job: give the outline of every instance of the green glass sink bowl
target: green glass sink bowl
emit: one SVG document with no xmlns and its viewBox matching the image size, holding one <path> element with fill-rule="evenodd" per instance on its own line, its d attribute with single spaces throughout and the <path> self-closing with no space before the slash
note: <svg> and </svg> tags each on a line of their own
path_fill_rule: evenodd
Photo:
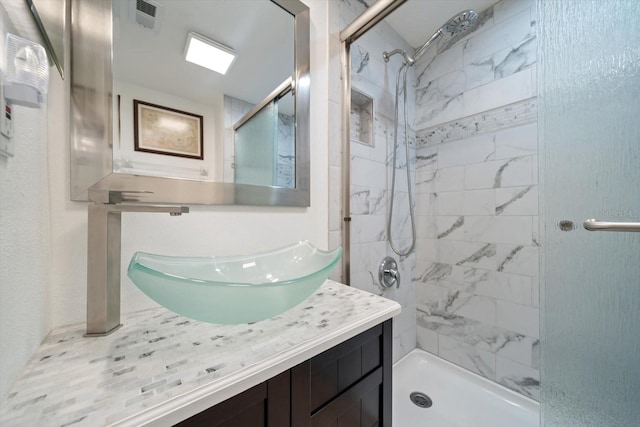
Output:
<svg viewBox="0 0 640 427">
<path fill-rule="evenodd" d="M 128 275 L 137 287 L 159 304 L 177 313 L 193 319 L 220 324 L 233 324 L 254 322 L 275 316 L 295 306 L 307 298 L 326 280 L 342 255 L 342 247 L 332 251 L 321 251 L 305 240 L 287 247 L 264 253 L 230 257 L 187 257 L 167 256 L 138 252 L 134 253 L 128 268 Z"/>
</svg>

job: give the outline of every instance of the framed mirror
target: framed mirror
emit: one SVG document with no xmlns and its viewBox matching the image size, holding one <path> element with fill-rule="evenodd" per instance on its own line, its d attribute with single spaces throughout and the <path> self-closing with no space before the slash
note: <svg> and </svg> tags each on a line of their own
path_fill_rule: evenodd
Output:
<svg viewBox="0 0 640 427">
<path fill-rule="evenodd" d="M 71 6 L 71 199 L 108 203 L 128 201 L 157 203 L 309 206 L 309 9 L 298 0 L 218 0 L 214 1 L 100 0 L 88 2 L 73 0 Z M 225 75 L 188 60 L 188 46 L 202 43 L 215 46 L 235 56 Z M 206 61 L 215 54 L 207 54 Z"/>
</svg>

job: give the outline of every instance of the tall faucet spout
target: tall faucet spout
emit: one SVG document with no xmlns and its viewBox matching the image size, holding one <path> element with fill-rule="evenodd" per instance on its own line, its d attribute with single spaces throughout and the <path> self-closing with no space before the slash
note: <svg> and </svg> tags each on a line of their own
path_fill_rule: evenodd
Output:
<svg viewBox="0 0 640 427">
<path fill-rule="evenodd" d="M 120 321 L 121 227 L 121 216 L 122 212 L 168 213 L 174 217 L 190 211 L 188 206 L 129 204 L 113 204 L 91 203 L 88 208 L 88 243 L 87 266 L 87 324 L 85 336 L 106 336 L 121 327 Z"/>
</svg>

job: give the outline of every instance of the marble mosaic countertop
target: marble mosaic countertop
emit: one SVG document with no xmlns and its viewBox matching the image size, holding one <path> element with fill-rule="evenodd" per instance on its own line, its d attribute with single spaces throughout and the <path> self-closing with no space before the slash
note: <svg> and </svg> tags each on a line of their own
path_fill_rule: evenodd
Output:
<svg viewBox="0 0 640 427">
<path fill-rule="evenodd" d="M 400 306 L 395 302 L 328 280 L 312 296 L 296 307 L 276 317 L 252 324 L 230 325 L 216 325 L 187 319 L 162 307 L 123 315 L 123 327 L 109 336 L 98 338 L 83 338 L 84 324 L 75 324 L 54 330 L 46 337 L 0 405 L 0 425 L 5 426 L 116 426 L 171 425 L 264 381 L 392 317 L 400 312 Z"/>
</svg>

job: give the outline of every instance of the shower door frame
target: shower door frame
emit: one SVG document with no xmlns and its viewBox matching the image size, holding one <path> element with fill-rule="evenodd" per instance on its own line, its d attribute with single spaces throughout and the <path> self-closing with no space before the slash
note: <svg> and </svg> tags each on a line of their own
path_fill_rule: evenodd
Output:
<svg viewBox="0 0 640 427">
<path fill-rule="evenodd" d="M 351 231 L 350 194 L 351 181 L 350 176 L 350 151 L 351 75 L 351 63 L 350 48 L 352 43 L 407 1 L 408 0 L 379 0 L 367 9 L 350 24 L 340 32 L 340 40 L 341 44 L 340 55 L 342 88 L 341 135 L 342 159 L 342 179 L 341 183 L 342 193 L 342 244 L 343 248 L 342 263 L 342 282 L 350 286 Z"/>
</svg>

